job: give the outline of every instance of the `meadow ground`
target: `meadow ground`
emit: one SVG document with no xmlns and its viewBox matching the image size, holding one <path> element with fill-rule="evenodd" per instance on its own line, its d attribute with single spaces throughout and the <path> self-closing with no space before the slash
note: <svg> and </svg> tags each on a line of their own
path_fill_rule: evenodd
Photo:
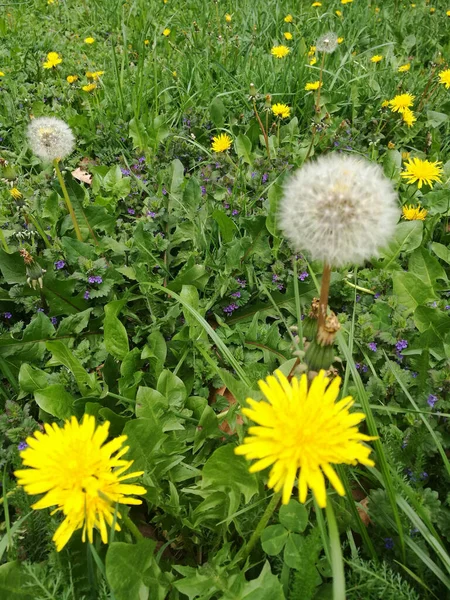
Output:
<svg viewBox="0 0 450 600">
<path fill-rule="evenodd" d="M 450 273 L 450 4 L 443 0 L 324 0 L 320 2 L 284 0 L 27 0 L 0 4 L 0 375 L 0 599 L 5 600 L 182 600 L 441 599 L 450 597 L 450 433 L 449 429 Z"/>
</svg>

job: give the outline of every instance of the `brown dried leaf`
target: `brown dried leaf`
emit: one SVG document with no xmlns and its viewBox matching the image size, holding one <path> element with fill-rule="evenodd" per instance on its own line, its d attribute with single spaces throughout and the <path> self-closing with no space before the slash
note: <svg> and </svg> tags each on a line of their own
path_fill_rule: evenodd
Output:
<svg viewBox="0 0 450 600">
<path fill-rule="evenodd" d="M 92 176 L 87 172 L 78 167 L 78 168 L 73 171 L 72 172 L 72 176 L 79 181 L 83 182 L 89 185 L 91 185 L 92 181 Z"/>
</svg>

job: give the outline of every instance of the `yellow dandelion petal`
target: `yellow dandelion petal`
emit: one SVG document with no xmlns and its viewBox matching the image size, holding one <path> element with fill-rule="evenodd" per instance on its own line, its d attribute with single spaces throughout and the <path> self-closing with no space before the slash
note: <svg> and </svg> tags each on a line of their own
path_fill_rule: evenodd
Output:
<svg viewBox="0 0 450 600">
<path fill-rule="evenodd" d="M 322 5 L 322 3 L 317 1 L 315 2 L 313 2 L 311 6 L 314 7 L 321 7 Z"/>
<path fill-rule="evenodd" d="M 314 91 L 319 89 L 322 85 L 320 81 L 318 80 L 314 82 L 309 82 L 306 84 L 304 89 L 307 91 Z"/>
<path fill-rule="evenodd" d="M 343 43 L 344 39 L 344 37 L 338 37 L 337 40 L 338 44 L 339 44 Z"/>
<path fill-rule="evenodd" d="M 410 63 L 406 63 L 406 64 L 399 66 L 398 71 L 398 72 L 402 73 L 407 72 L 411 69 L 411 65 Z"/>
<path fill-rule="evenodd" d="M 354 1 L 352 0 L 341 0 L 341 4 L 345 5 L 346 4 L 352 3 Z"/>
<path fill-rule="evenodd" d="M 420 206 L 420 203 L 416 208 L 412 205 L 407 205 L 403 206 L 402 211 L 402 218 L 409 221 L 414 220 L 420 220 L 424 221 L 427 215 L 428 211 Z"/>
<path fill-rule="evenodd" d="M 252 473 L 270 467 L 268 486 L 276 491 L 282 491 L 282 503 L 287 504 L 290 500 L 297 475 L 299 499 L 302 503 L 306 501 L 308 489 L 311 489 L 320 507 L 326 506 L 325 475 L 340 496 L 344 494 L 344 488 L 332 465 L 337 464 L 373 464 L 369 457 L 371 449 L 363 443 L 373 438 L 359 433 L 356 426 L 366 416 L 361 413 L 350 413 L 349 409 L 354 402 L 350 396 L 337 402 L 341 381 L 339 377 L 330 382 L 322 370 L 309 385 L 305 374 L 299 379 L 293 378 L 290 382 L 279 370 L 273 375 L 258 383 L 266 399 L 257 402 L 251 399 L 246 400 L 251 409 L 243 409 L 243 413 L 259 425 L 250 427 L 242 445 L 236 448 L 235 453 L 256 461 L 250 468 Z"/>
<path fill-rule="evenodd" d="M 378 63 L 382 61 L 383 60 L 383 56 L 381 55 L 376 55 L 372 56 L 371 59 L 370 59 L 372 63 Z"/>
<path fill-rule="evenodd" d="M 283 34 L 285 39 L 289 41 L 293 39 L 293 36 L 291 32 L 284 32 L 284 34 Z"/>
<path fill-rule="evenodd" d="M 398 112 L 402 113 L 406 109 L 412 107 L 415 97 L 415 96 L 409 93 L 402 93 L 404 94 L 397 95 L 391 100 L 389 102 L 390 109 L 394 112 Z"/>
<path fill-rule="evenodd" d="M 225 13 L 225 20 L 228 24 L 229 23 L 232 21 L 232 15 L 231 15 L 227 13 L 226 15 Z"/>
<path fill-rule="evenodd" d="M 168 37 L 170 35 L 171 31 L 169 28 L 165 28 L 162 33 L 163 36 Z"/>
<path fill-rule="evenodd" d="M 84 39 L 84 42 L 89 45 L 93 44 L 95 41 L 96 40 L 92 37 L 88 37 Z"/>
<path fill-rule="evenodd" d="M 66 77 L 67 82 L 70 84 L 74 83 L 75 82 L 78 80 L 78 76 L 76 75 L 70 75 Z"/>
<path fill-rule="evenodd" d="M 450 69 L 447 69 L 439 73 L 439 83 L 445 85 L 446 89 L 450 89 Z"/>
<path fill-rule="evenodd" d="M 228 134 L 222 133 L 217 136 L 213 136 L 212 145 L 211 147 L 213 151 L 219 153 L 223 152 L 227 150 L 231 147 L 232 143 L 232 138 Z"/>
<path fill-rule="evenodd" d="M 279 45 L 277 46 L 273 46 L 271 50 L 271 54 L 275 57 L 279 59 L 281 59 L 285 57 L 289 54 L 290 50 L 287 46 L 283 45 Z"/>
<path fill-rule="evenodd" d="M 424 183 L 432 187 L 434 182 L 441 182 L 441 177 L 443 170 L 440 161 L 431 162 L 427 160 L 422 160 L 418 158 L 413 158 L 405 165 L 406 169 L 400 175 L 410 184 L 417 182 L 419 190 Z"/>
<path fill-rule="evenodd" d="M 92 83 L 82 86 L 82 90 L 86 92 L 90 92 L 94 91 L 97 87 L 98 86 L 94 83 Z"/>
<path fill-rule="evenodd" d="M 289 14 L 284 17 L 284 22 L 288 23 L 292 23 L 293 21 L 293 16 L 290 14 Z"/>
<path fill-rule="evenodd" d="M 5 75 L 5 73 L 1 71 L 0 72 L 0 77 L 4 77 Z"/>
<path fill-rule="evenodd" d="M 56 67 L 57 65 L 62 63 L 62 57 L 56 52 L 51 52 L 47 54 L 47 61 L 43 63 L 43 67 L 46 69 L 50 69 Z"/>
<path fill-rule="evenodd" d="M 14 187 L 10 189 L 10 194 L 14 199 L 18 200 L 22 198 L 23 196 L 21 192 L 15 187 Z"/>
<path fill-rule="evenodd" d="M 47 493 L 31 508 L 38 510 L 50 507 L 56 507 L 53 512 L 62 512 L 66 517 L 55 533 L 53 538 L 58 552 L 65 546 L 74 532 L 82 528 L 82 538 L 93 542 L 93 529 L 99 530 L 103 542 L 107 543 L 107 532 L 105 522 L 111 525 L 116 503 L 121 504 L 140 504 L 141 500 L 129 496 L 146 494 L 145 488 L 139 485 L 122 483 L 124 480 L 143 473 L 136 472 L 119 478 L 120 470 L 116 468 L 117 458 L 121 453 L 121 447 L 127 436 L 121 436 L 104 445 L 109 429 L 109 422 L 97 427 L 93 415 L 85 415 L 80 424 L 74 416 L 61 427 L 56 424 L 45 427 L 45 433 L 38 432 L 28 439 L 31 443 L 21 454 L 23 465 L 32 467 L 15 471 L 18 482 L 28 494 Z M 129 468 L 133 461 L 124 461 Z M 121 530 L 117 523 L 116 530 Z"/>
<path fill-rule="evenodd" d="M 283 118 L 288 118 L 290 115 L 290 108 L 288 105 L 280 103 L 276 103 L 278 104 L 274 104 L 271 108 L 272 112 L 275 116 L 285 119 Z"/>
<path fill-rule="evenodd" d="M 406 108 L 401 112 L 403 121 L 408 127 L 412 127 L 412 126 L 417 120 L 417 119 L 414 114 L 409 108 Z"/>
<path fill-rule="evenodd" d="M 339 18 L 342 17 L 342 12 L 340 10 L 336 10 L 335 13 Z"/>
</svg>

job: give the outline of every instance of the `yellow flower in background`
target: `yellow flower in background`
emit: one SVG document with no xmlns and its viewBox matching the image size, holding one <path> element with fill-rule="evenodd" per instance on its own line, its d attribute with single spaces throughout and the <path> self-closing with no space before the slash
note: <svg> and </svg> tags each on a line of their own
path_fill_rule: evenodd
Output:
<svg viewBox="0 0 450 600">
<path fill-rule="evenodd" d="M 402 93 L 404 94 L 397 95 L 391 100 L 389 102 L 389 106 L 393 112 L 398 112 L 402 113 L 406 108 L 410 108 L 413 104 L 415 96 L 409 93 Z"/>
<path fill-rule="evenodd" d="M 381 105 L 382 108 L 385 108 L 389 106 L 389 100 L 384 100 Z"/>
<path fill-rule="evenodd" d="M 14 187 L 10 189 L 10 194 L 14 199 L 18 200 L 22 198 L 23 196 L 21 192 L 15 187 Z"/>
<path fill-rule="evenodd" d="M 89 45 L 94 43 L 95 41 L 96 40 L 92 37 L 88 37 L 84 39 L 84 42 Z"/>
<path fill-rule="evenodd" d="M 43 67 L 46 69 L 50 69 L 56 67 L 57 65 L 62 63 L 62 59 L 60 55 L 56 52 L 51 52 L 47 54 L 47 61 L 43 63 Z"/>
<path fill-rule="evenodd" d="M 291 14 L 289 14 L 284 17 L 284 22 L 288 23 L 292 23 L 293 22 L 293 18 Z"/>
<path fill-rule="evenodd" d="M 340 44 L 344 41 L 344 37 L 338 37 L 337 40 L 338 44 Z"/>
<path fill-rule="evenodd" d="M 401 154 L 402 160 L 405 161 L 409 160 L 410 158 L 410 152 L 406 151 L 403 151 Z"/>
<path fill-rule="evenodd" d="M 97 71 L 93 72 L 87 71 L 86 73 L 86 77 L 89 79 L 97 80 L 106 72 L 102 71 Z"/>
<path fill-rule="evenodd" d="M 97 87 L 98 86 L 94 83 L 92 83 L 82 86 L 82 90 L 86 92 L 90 92 L 94 91 Z"/>
<path fill-rule="evenodd" d="M 288 32 L 284 32 L 284 34 L 283 34 L 285 39 L 288 40 L 288 41 L 293 39 L 293 37 L 292 33 Z"/>
<path fill-rule="evenodd" d="M 177 78 L 177 72 L 176 71 L 172 71 L 172 76 L 175 78 Z"/>
<path fill-rule="evenodd" d="M 335 13 L 338 17 L 342 17 L 342 12 L 340 10 L 336 10 Z"/>
<path fill-rule="evenodd" d="M 225 16 L 225 20 L 228 24 L 229 23 L 232 21 L 232 15 L 231 15 L 227 13 Z"/>
<path fill-rule="evenodd" d="M 309 50 L 308 51 L 308 56 L 313 56 L 315 54 L 316 50 L 316 46 L 314 45 L 315 46 L 310 46 Z"/>
<path fill-rule="evenodd" d="M 249 460 L 258 459 L 249 469 L 252 474 L 270 467 L 268 487 L 282 493 L 282 504 L 288 504 L 298 474 L 299 501 L 305 503 L 309 487 L 312 491 L 319 506 L 325 508 L 327 499 L 325 475 L 339 495 L 344 496 L 346 491 L 331 464 L 344 464 L 374 466 L 374 462 L 369 457 L 372 450 L 361 442 L 375 439 L 359 432 L 357 426 L 366 416 L 362 413 L 350 413 L 349 408 L 355 403 L 349 395 L 336 403 L 339 394 L 341 380 L 338 376 L 330 382 L 323 370 L 315 377 L 308 388 L 307 376 L 303 374 L 300 380 L 294 377 L 290 382 L 278 369 L 273 376 L 268 376 L 265 381 L 258 381 L 259 387 L 267 400 L 256 401 L 248 397 L 246 401 L 250 408 L 243 408 L 242 413 L 258 425 L 248 428 L 249 437 L 244 438 L 244 443 L 235 449 L 236 454 L 245 456 Z"/>
<path fill-rule="evenodd" d="M 391 141 L 389 141 L 388 144 L 388 149 L 395 149 L 395 143 L 394 143 Z"/>
<path fill-rule="evenodd" d="M 70 84 L 74 83 L 75 82 L 78 80 L 78 76 L 76 75 L 70 75 L 66 77 L 67 82 Z"/>
<path fill-rule="evenodd" d="M 141 486 L 122 482 L 143 474 L 143 472 L 124 474 L 134 462 L 121 459 L 130 447 L 122 447 L 128 436 L 122 435 L 105 444 L 108 436 L 110 423 L 106 422 L 96 428 L 95 418 L 91 415 L 85 415 L 80 424 L 74 416 L 66 422 L 62 428 L 55 423 L 51 425 L 45 423 L 45 433 L 38 431 L 33 436 L 26 439 L 28 447 L 20 453 L 24 466 L 30 468 L 15 471 L 15 475 L 18 479 L 18 484 L 24 487 L 25 492 L 31 495 L 47 494 L 31 507 L 36 510 L 55 507 L 54 512 L 62 512 L 65 518 L 53 536 L 57 551 L 61 551 L 75 531 L 82 529 L 82 539 L 93 543 L 93 530 L 98 529 L 105 544 L 108 540 L 108 528 L 112 527 L 114 517 L 121 518 L 120 512 L 116 514 L 116 504 L 141 504 L 141 500 L 128 496 L 145 494 L 146 490 Z M 116 522 L 115 530 L 120 531 L 120 527 Z"/>
<path fill-rule="evenodd" d="M 317 60 L 316 56 L 315 58 L 314 56 L 309 62 L 310 65 L 312 65 L 316 64 Z"/>
<path fill-rule="evenodd" d="M 401 112 L 403 121 L 408 127 L 412 127 L 412 126 L 417 120 L 417 119 L 414 114 L 409 108 L 405 108 L 402 113 Z"/>
<path fill-rule="evenodd" d="M 170 35 L 171 31 L 169 28 L 165 28 L 162 33 L 163 36 L 168 37 Z"/>
<path fill-rule="evenodd" d="M 232 143 L 232 138 L 227 134 L 223 133 L 216 136 L 214 136 L 211 148 L 215 152 L 219 153 L 223 152 L 227 150 L 231 147 Z"/>
<path fill-rule="evenodd" d="M 450 69 L 447 69 L 439 73 L 439 83 L 445 85 L 446 89 L 450 89 Z"/>
<path fill-rule="evenodd" d="M 341 0 L 341 4 L 345 5 L 346 4 L 352 3 L 354 1 L 352 0 Z"/>
<path fill-rule="evenodd" d="M 288 105 L 280 103 L 275 103 L 271 108 L 274 115 L 281 118 L 288 118 L 290 115 L 290 108 Z"/>
<path fill-rule="evenodd" d="M 406 165 L 406 170 L 400 174 L 409 184 L 417 182 L 419 190 L 424 183 L 433 188 L 433 182 L 441 182 L 442 169 L 440 161 L 431 162 L 427 160 L 422 160 L 418 158 L 412 158 Z"/>
<path fill-rule="evenodd" d="M 434 14 L 436 10 L 436 8 L 432 7 L 430 7 L 430 14 Z"/>
<path fill-rule="evenodd" d="M 446 13 L 446 15 L 450 17 L 450 11 L 449 9 Z"/>
<path fill-rule="evenodd" d="M 290 51 L 288 47 L 284 45 L 278 45 L 271 48 L 271 54 L 275 57 L 279 59 L 281 59 L 287 56 L 288 55 Z"/>
<path fill-rule="evenodd" d="M 0 72 L 0 77 L 6 76 L 5 75 L 5 73 L 1 71 Z"/>
<path fill-rule="evenodd" d="M 318 90 L 321 86 L 322 85 L 320 81 L 318 80 L 314 82 L 309 82 L 306 84 L 304 89 L 307 91 L 313 91 Z"/>
<path fill-rule="evenodd" d="M 147 38 L 144 42 L 144 45 L 148 46 L 150 43 L 150 42 Z"/>
<path fill-rule="evenodd" d="M 412 64 L 408 63 L 400 66 L 399 65 L 398 72 L 402 73 L 404 72 L 408 72 L 410 69 Z"/>
<path fill-rule="evenodd" d="M 420 220 L 424 221 L 428 211 L 420 206 L 420 204 L 416 207 L 409 205 L 405 205 L 402 209 L 402 217 L 406 220 Z"/>
<path fill-rule="evenodd" d="M 370 59 L 372 63 L 378 63 L 383 60 L 383 56 L 381 55 L 376 55 L 372 56 L 371 59 Z"/>
<path fill-rule="evenodd" d="M 313 2 L 311 6 L 314 7 L 321 7 L 322 5 L 322 3 L 317 1 L 315 2 Z"/>
</svg>

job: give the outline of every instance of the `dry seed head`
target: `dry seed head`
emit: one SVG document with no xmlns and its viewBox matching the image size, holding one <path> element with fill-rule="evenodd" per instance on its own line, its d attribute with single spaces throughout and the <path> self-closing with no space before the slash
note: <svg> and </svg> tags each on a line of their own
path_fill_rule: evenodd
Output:
<svg viewBox="0 0 450 600">
<path fill-rule="evenodd" d="M 335 51 L 338 45 L 338 37 L 336 33 L 332 32 L 327 32 L 318 38 L 316 42 L 316 47 L 317 51 L 328 53 L 331 53 Z"/>
<path fill-rule="evenodd" d="M 313 260 L 318 260 L 336 267 L 352 264 L 360 264 L 376 255 L 386 244 L 393 234 L 399 217 L 397 195 L 390 180 L 386 178 L 379 166 L 364 159 L 342 154 L 333 153 L 307 163 L 295 173 L 285 187 L 279 210 L 279 226 L 295 251 L 307 251 Z"/>
<path fill-rule="evenodd" d="M 74 136 L 69 126 L 63 121 L 54 117 L 39 117 L 32 120 L 28 128 L 27 135 L 33 152 L 42 160 L 46 162 L 51 162 L 56 159 L 63 159 L 73 151 L 75 140 Z"/>
</svg>

